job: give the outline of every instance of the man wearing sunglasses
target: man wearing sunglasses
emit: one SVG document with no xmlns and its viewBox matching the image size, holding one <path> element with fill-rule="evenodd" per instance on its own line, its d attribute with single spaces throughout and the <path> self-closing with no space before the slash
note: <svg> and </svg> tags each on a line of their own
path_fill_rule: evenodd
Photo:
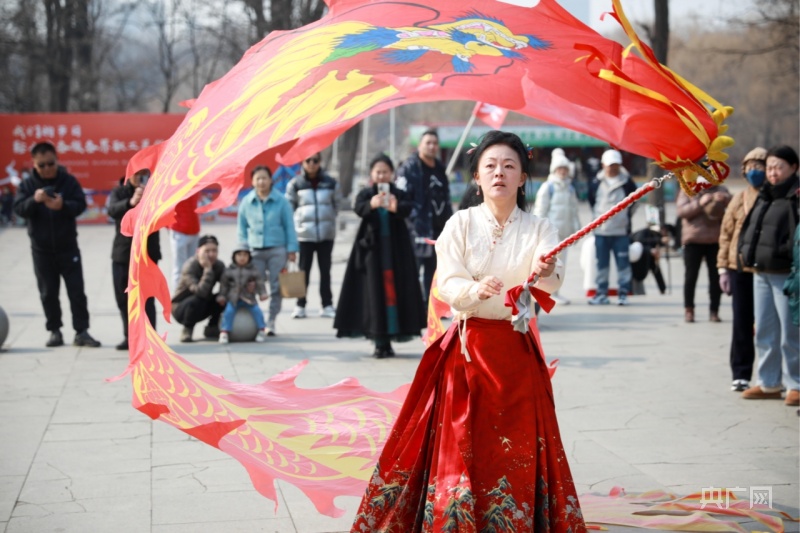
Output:
<svg viewBox="0 0 800 533">
<path fill-rule="evenodd" d="M 308 286 L 313 258 L 316 253 L 320 276 L 320 294 L 322 305 L 320 316 L 330 318 L 335 317 L 330 277 L 333 245 L 335 237 L 337 212 L 342 206 L 339 184 L 336 180 L 323 171 L 321 164 L 321 154 L 318 153 L 302 161 L 302 171 L 289 182 L 286 191 L 286 198 L 293 207 L 295 228 L 299 245 L 299 266 L 306 274 L 306 287 Z M 299 298 L 291 316 L 297 319 L 306 318 L 306 298 Z"/>
<path fill-rule="evenodd" d="M 31 150 L 34 168 L 31 175 L 20 184 L 14 204 L 14 210 L 17 215 L 26 219 L 28 232 L 31 243 L 34 270 L 46 319 L 46 328 L 51 334 L 45 346 L 52 347 L 64 345 L 63 337 L 60 330 L 63 325 L 59 298 L 60 280 L 63 277 L 70 303 L 73 327 L 76 333 L 73 346 L 100 347 L 100 342 L 88 335 L 89 317 L 87 299 L 85 295 L 80 251 L 78 245 L 76 219 L 86 208 L 86 200 L 83 190 L 75 177 L 69 174 L 64 167 L 58 166 L 57 155 L 54 145 L 48 142 L 38 142 Z"/>
</svg>

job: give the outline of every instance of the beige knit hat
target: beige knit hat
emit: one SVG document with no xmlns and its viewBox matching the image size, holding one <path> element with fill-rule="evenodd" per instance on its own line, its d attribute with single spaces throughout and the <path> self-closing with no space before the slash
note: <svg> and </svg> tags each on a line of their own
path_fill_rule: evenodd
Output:
<svg viewBox="0 0 800 533">
<path fill-rule="evenodd" d="M 748 152 L 742 161 L 742 167 L 743 171 L 747 162 L 753 160 L 761 161 L 766 162 L 767 156 L 767 150 L 761 147 L 757 147 Z"/>
</svg>

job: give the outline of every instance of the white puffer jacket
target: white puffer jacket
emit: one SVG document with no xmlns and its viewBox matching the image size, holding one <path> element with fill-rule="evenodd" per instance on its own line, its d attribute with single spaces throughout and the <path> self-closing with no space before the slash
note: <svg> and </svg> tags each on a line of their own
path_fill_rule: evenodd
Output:
<svg viewBox="0 0 800 533">
<path fill-rule="evenodd" d="M 562 240 L 579 230 L 581 226 L 578 215 L 579 206 L 576 192 L 570 180 L 564 180 L 551 173 L 546 182 L 542 184 L 537 193 L 534 206 L 533 214 L 541 218 L 547 218 L 558 228 L 559 238 Z"/>
<path fill-rule="evenodd" d="M 293 178 L 288 184 L 285 196 L 294 210 L 294 223 L 298 242 L 316 242 L 331 241 L 335 240 L 337 212 L 341 209 L 343 204 L 338 183 L 335 179 L 324 173 L 314 185 L 305 174 L 301 173 Z"/>
</svg>

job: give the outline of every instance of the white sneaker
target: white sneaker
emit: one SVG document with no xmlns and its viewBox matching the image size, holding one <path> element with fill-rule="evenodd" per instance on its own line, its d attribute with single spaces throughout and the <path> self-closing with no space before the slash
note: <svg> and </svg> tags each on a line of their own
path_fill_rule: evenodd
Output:
<svg viewBox="0 0 800 533">
<path fill-rule="evenodd" d="M 325 306 L 320 313 L 321 318 L 322 317 L 329 318 L 335 318 L 336 312 L 334 307 L 330 305 L 329 306 Z"/>
<path fill-rule="evenodd" d="M 551 297 L 558 305 L 568 305 L 572 302 L 571 301 L 565 297 L 564 297 L 557 293 L 555 293 L 551 295 Z"/>
<path fill-rule="evenodd" d="M 228 344 L 229 342 L 229 335 L 228 333 L 224 331 L 220 333 L 218 342 L 221 344 Z"/>
<path fill-rule="evenodd" d="M 735 392 L 742 392 L 748 389 L 750 385 L 748 380 L 741 379 L 737 379 L 732 381 L 731 390 Z"/>
<path fill-rule="evenodd" d="M 603 294 L 597 294 L 587 301 L 588 305 L 609 305 L 610 301 L 608 297 Z"/>
<path fill-rule="evenodd" d="M 291 315 L 292 318 L 297 319 L 302 318 L 306 318 L 306 311 L 304 307 L 302 307 L 296 306 Z"/>
<path fill-rule="evenodd" d="M 266 327 L 265 330 L 259 330 L 255 338 L 255 342 L 260 343 L 265 342 L 267 335 Z"/>
</svg>

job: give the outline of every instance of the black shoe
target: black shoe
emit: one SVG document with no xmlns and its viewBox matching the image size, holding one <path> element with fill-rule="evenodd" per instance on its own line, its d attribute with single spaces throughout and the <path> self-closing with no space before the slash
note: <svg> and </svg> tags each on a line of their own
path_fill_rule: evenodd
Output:
<svg viewBox="0 0 800 533">
<path fill-rule="evenodd" d="M 748 380 L 740 379 L 736 379 L 732 381 L 731 390 L 735 392 L 742 392 L 746 390 L 750 387 Z"/>
<path fill-rule="evenodd" d="M 192 342 L 192 338 L 193 328 L 191 327 L 184 327 L 181 332 L 180 341 L 183 343 L 188 343 Z"/>
<path fill-rule="evenodd" d="M 395 354 L 391 347 L 376 347 L 373 356 L 376 358 L 380 359 L 384 358 L 393 357 Z"/>
<path fill-rule="evenodd" d="M 53 330 L 47 342 L 46 343 L 46 347 L 56 347 L 64 345 L 63 337 L 60 330 Z"/>
<path fill-rule="evenodd" d="M 74 339 L 73 344 L 74 346 L 91 347 L 100 347 L 101 343 L 89 335 L 88 331 L 84 331 L 77 334 Z"/>
<path fill-rule="evenodd" d="M 220 334 L 220 330 L 218 326 L 214 325 L 209 325 L 204 328 L 204 337 L 207 339 L 218 339 Z"/>
<path fill-rule="evenodd" d="M 126 338 L 117 345 L 115 346 L 116 350 L 124 351 L 129 349 L 128 339 Z"/>
</svg>

